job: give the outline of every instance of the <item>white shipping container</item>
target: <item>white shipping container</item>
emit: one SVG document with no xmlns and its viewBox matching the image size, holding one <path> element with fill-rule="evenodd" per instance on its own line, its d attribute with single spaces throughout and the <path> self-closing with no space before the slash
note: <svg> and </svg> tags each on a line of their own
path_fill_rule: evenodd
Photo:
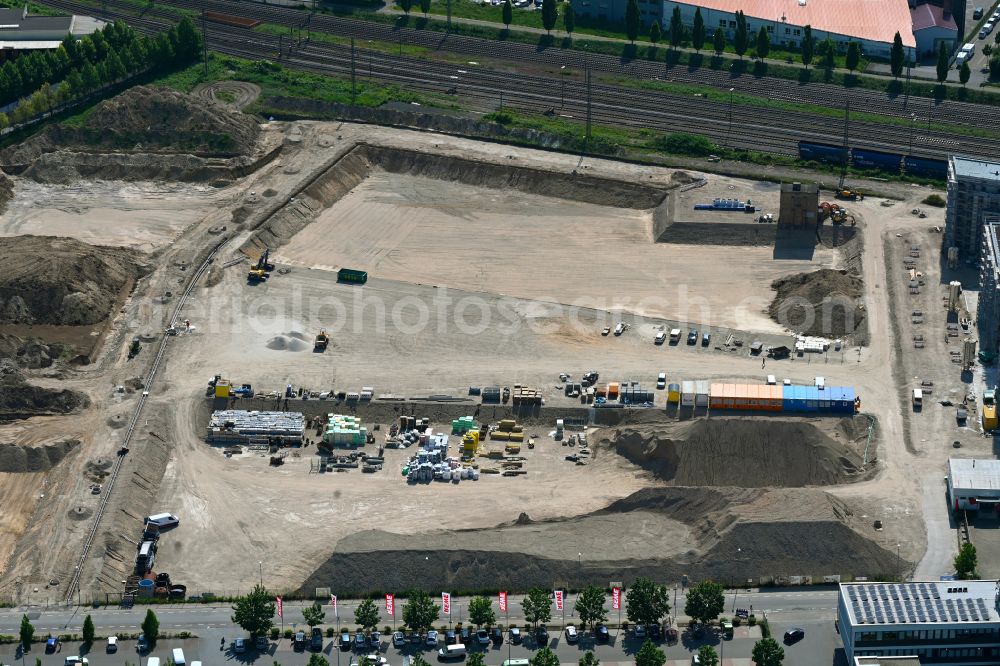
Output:
<svg viewBox="0 0 1000 666">
<path fill-rule="evenodd" d="M 691 381 L 682 381 L 681 398 L 681 405 L 686 406 L 695 406 L 695 382 Z"/>
</svg>

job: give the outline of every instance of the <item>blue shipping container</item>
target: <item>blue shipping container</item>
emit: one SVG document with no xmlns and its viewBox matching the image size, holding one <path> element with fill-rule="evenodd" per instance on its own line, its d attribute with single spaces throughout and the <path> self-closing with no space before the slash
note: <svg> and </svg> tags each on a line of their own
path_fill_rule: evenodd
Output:
<svg viewBox="0 0 1000 666">
<path fill-rule="evenodd" d="M 847 151 L 844 147 L 825 144 L 821 144 L 805 142 L 800 141 L 798 145 L 800 158 L 809 161 L 829 162 L 837 164 L 841 164 L 846 161 Z"/>
<path fill-rule="evenodd" d="M 904 158 L 904 162 L 906 173 L 910 175 L 917 175 L 944 179 L 947 177 L 948 165 L 947 161 L 908 156 Z"/>
<path fill-rule="evenodd" d="M 902 161 L 902 156 L 898 154 L 893 154 L 877 151 L 854 148 L 852 151 L 853 165 L 860 168 L 877 169 L 894 173 L 899 173 Z"/>
</svg>

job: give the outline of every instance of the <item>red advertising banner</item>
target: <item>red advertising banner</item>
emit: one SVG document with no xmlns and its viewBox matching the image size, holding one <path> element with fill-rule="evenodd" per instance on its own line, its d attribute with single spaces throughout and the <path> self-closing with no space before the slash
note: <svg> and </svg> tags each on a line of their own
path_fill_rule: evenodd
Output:
<svg viewBox="0 0 1000 666">
<path fill-rule="evenodd" d="M 451 611 L 450 606 L 450 593 L 446 592 L 442 592 L 442 610 L 445 615 L 450 615 Z"/>
<path fill-rule="evenodd" d="M 394 594 L 385 594 L 385 605 L 386 611 L 390 616 L 394 616 Z"/>
<path fill-rule="evenodd" d="M 555 601 L 557 610 L 562 611 L 563 609 L 563 590 L 555 590 L 554 593 Z"/>
<path fill-rule="evenodd" d="M 507 591 L 499 591 L 499 608 L 500 612 L 505 613 L 507 612 Z"/>
<path fill-rule="evenodd" d="M 279 618 L 283 618 L 283 610 L 282 599 L 280 596 L 276 596 L 276 604 L 277 614 Z"/>
<path fill-rule="evenodd" d="M 612 610 L 620 610 L 621 606 L 621 589 L 617 587 L 612 587 Z"/>
<path fill-rule="evenodd" d="M 333 608 L 335 614 L 337 614 L 337 599 L 336 595 L 331 594 L 330 598 L 331 600 L 331 605 Z"/>
</svg>

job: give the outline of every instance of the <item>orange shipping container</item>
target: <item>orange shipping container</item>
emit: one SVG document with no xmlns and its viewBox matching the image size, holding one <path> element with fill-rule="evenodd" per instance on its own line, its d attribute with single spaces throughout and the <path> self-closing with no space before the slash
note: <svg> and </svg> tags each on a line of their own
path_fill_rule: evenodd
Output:
<svg viewBox="0 0 1000 666">
<path fill-rule="evenodd" d="M 749 393 L 749 386 L 745 384 L 737 384 L 733 386 L 734 390 L 734 407 L 737 409 L 748 409 Z"/>
<path fill-rule="evenodd" d="M 725 408 L 725 403 L 724 399 L 725 391 L 725 384 L 710 384 L 710 407 L 714 409 L 719 408 Z"/>
</svg>

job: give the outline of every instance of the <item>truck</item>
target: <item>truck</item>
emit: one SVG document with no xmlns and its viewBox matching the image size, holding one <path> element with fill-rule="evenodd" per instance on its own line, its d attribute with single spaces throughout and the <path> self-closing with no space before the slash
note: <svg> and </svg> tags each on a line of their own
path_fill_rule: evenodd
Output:
<svg viewBox="0 0 1000 666">
<path fill-rule="evenodd" d="M 995 389 L 989 389 L 984 391 L 983 395 L 981 419 L 984 432 L 991 432 L 997 429 L 998 424 L 996 398 L 995 397 Z"/>
<path fill-rule="evenodd" d="M 320 352 L 324 351 L 327 349 L 329 342 L 329 336 L 325 330 L 322 330 L 315 338 L 314 346 L 314 350 Z"/>
<path fill-rule="evenodd" d="M 681 329 L 677 328 L 670 329 L 669 335 L 671 343 L 678 343 L 681 335 Z"/>
<path fill-rule="evenodd" d="M 912 393 L 912 397 L 913 409 L 918 412 L 922 407 L 923 393 L 922 389 L 913 389 Z"/>
<path fill-rule="evenodd" d="M 366 284 L 368 277 L 367 271 L 347 268 L 342 268 L 338 270 L 337 276 L 338 282 L 342 282 L 361 285 Z"/>
</svg>

